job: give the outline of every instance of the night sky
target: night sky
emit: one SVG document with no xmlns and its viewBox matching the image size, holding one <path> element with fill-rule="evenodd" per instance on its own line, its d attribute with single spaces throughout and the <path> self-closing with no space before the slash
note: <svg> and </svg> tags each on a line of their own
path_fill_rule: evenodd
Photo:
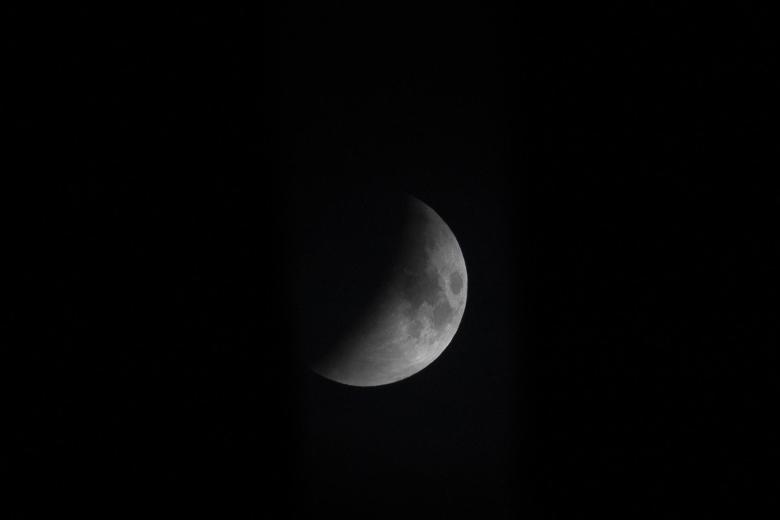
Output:
<svg viewBox="0 0 780 520">
<path fill-rule="evenodd" d="M 3 366 L 9 373 L 10 470 L 15 487 L 33 494 L 17 506 L 31 518 L 37 509 L 71 510 L 104 518 L 207 515 L 218 518 L 703 518 L 778 507 L 778 430 L 773 426 L 778 399 L 778 201 L 772 177 L 777 170 L 777 42 L 769 15 L 742 2 L 730 9 L 646 6 L 446 10 L 332 6 L 168 12 L 82 10 L 47 14 L 10 11 L 4 45 L 10 89 L 2 113 L 10 131 L 3 193 L 6 269 L 2 302 Z M 354 388 L 327 381 L 305 368 L 292 353 L 297 324 L 292 315 L 290 244 L 298 240 L 290 219 L 317 219 L 316 205 L 300 205 L 367 185 L 403 190 L 425 201 L 447 222 L 459 241 L 469 272 L 468 302 L 457 336 L 438 360 L 416 375 L 388 387 Z"/>
</svg>

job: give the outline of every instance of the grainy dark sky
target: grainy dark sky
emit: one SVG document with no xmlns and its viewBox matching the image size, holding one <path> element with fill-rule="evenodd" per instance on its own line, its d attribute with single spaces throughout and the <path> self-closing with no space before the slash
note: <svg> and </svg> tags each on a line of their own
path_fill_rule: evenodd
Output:
<svg viewBox="0 0 780 520">
<path fill-rule="evenodd" d="M 770 175 L 775 171 L 777 42 L 769 15 L 743 2 L 731 9 L 657 6 L 417 10 L 333 7 L 161 12 L 89 10 L 55 13 L 10 12 L 4 40 L 11 93 L 3 109 L 11 131 L 6 197 L 9 258 L 2 324 L 11 378 L 12 469 L 19 488 L 57 498 L 56 504 L 110 518 L 145 511 L 158 495 L 172 515 L 193 511 L 224 517 L 484 518 L 709 517 L 716 512 L 776 508 L 777 478 L 765 476 L 778 459 L 773 413 L 778 398 L 776 198 Z M 295 201 L 365 184 L 403 189 L 433 206 L 457 235 L 469 269 L 469 301 L 459 332 L 447 352 L 422 373 L 396 385 L 359 390 L 324 381 L 299 365 L 289 351 L 296 327 L 288 313 L 290 217 Z"/>
<path fill-rule="evenodd" d="M 320 184 L 346 186 L 365 183 L 403 190 L 432 205 L 458 236 L 469 270 L 469 301 L 457 338 L 442 357 L 416 377 L 384 388 L 354 389 L 333 384 L 301 369 L 295 404 L 294 473 L 301 490 L 299 507 L 306 511 L 348 512 L 365 516 L 415 510 L 480 514 L 486 505 L 508 512 L 517 506 L 514 483 L 519 439 L 517 341 L 520 296 L 513 261 L 517 246 L 516 227 L 518 194 L 509 168 L 515 154 L 508 139 L 512 117 L 505 106 L 496 19 L 488 13 L 473 13 L 473 17 L 421 12 L 414 18 L 399 13 L 355 12 L 352 24 L 344 24 L 339 13 L 323 8 L 321 12 L 286 13 L 280 39 L 283 43 L 281 85 L 287 174 L 285 186 L 295 196 L 302 190 L 323 190 Z"/>
</svg>

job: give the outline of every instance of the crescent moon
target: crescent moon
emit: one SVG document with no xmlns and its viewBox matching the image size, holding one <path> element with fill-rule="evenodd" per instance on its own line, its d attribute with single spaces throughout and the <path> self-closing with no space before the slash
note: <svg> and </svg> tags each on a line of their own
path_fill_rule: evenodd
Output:
<svg viewBox="0 0 780 520">
<path fill-rule="evenodd" d="M 311 366 L 314 371 L 327 379 L 348 385 L 364 387 L 384 385 L 400 381 L 419 372 L 436 360 L 453 340 L 464 314 L 468 288 L 468 276 L 464 257 L 454 234 L 441 217 L 430 207 L 414 197 L 408 197 L 409 224 L 392 274 L 379 292 L 364 320 L 356 325 L 330 354 Z"/>
</svg>

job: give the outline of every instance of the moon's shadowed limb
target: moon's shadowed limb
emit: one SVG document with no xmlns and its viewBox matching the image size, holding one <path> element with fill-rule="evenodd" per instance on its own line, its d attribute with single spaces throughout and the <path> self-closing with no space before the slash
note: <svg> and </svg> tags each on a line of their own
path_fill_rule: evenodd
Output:
<svg viewBox="0 0 780 520">
<path fill-rule="evenodd" d="M 314 371 L 325 377 L 348 385 L 373 386 L 392 383 L 420 371 L 438 357 L 455 335 L 465 308 L 467 277 L 463 256 L 452 232 L 432 209 L 414 197 L 385 194 L 357 197 L 348 194 L 323 212 L 314 227 L 320 229 L 319 236 L 306 236 L 309 255 L 296 263 L 301 271 L 295 292 L 301 325 L 298 340 L 304 358 Z"/>
</svg>

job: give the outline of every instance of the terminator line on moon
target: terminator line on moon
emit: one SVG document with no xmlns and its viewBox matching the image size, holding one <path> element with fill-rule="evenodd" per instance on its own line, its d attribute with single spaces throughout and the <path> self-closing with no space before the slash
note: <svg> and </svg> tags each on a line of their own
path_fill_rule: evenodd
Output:
<svg viewBox="0 0 780 520">
<path fill-rule="evenodd" d="M 399 248 L 402 252 L 384 288 L 378 293 L 368 317 L 355 325 L 332 353 L 311 367 L 315 372 L 328 379 L 351 386 L 379 386 L 402 380 L 422 370 L 439 357 L 455 336 L 464 313 L 467 296 L 467 272 L 462 252 L 452 231 L 436 212 L 418 199 L 410 197 L 407 234 L 403 244 Z"/>
</svg>

